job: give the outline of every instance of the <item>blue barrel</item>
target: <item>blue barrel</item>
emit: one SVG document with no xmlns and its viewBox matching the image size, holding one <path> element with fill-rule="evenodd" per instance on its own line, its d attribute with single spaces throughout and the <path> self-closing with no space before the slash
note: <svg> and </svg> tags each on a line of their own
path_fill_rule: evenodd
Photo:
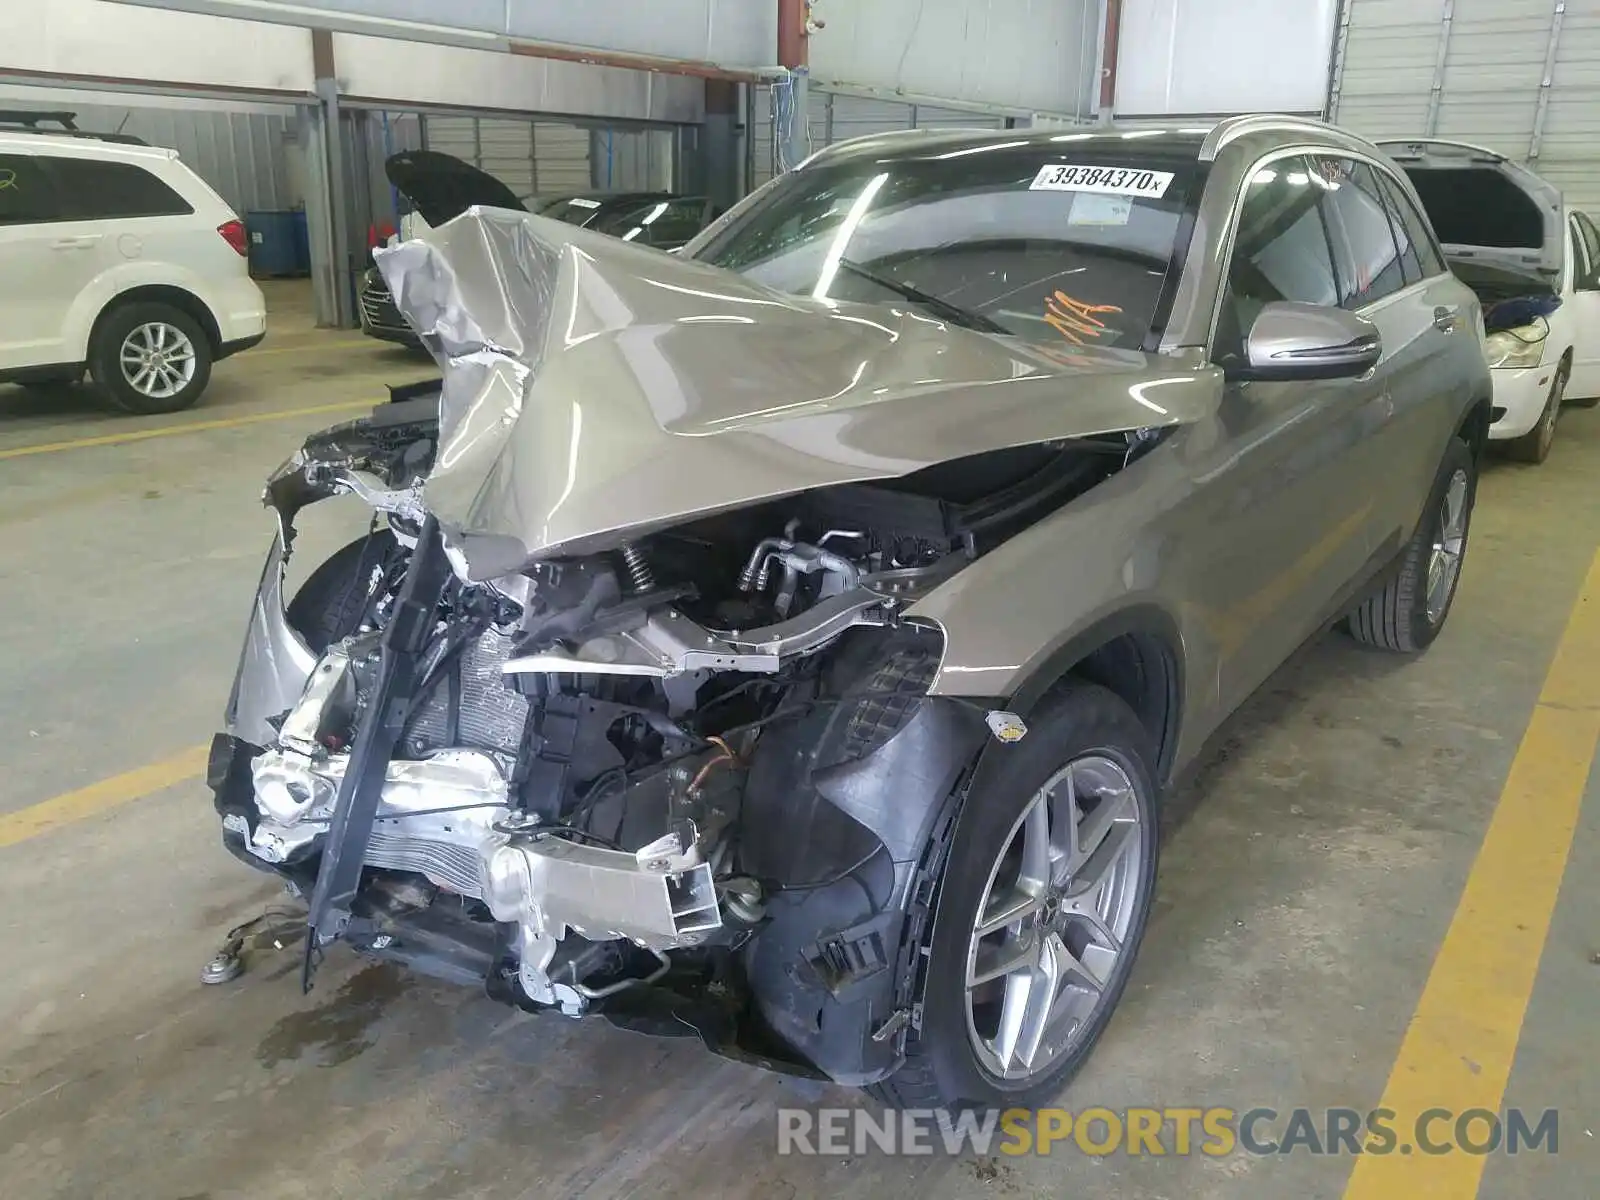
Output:
<svg viewBox="0 0 1600 1200">
<path fill-rule="evenodd" d="M 308 273 L 309 257 L 304 248 L 307 243 L 304 211 L 299 210 L 258 210 L 246 212 L 245 221 L 248 243 L 248 260 L 251 274 L 258 277 L 290 276 Z"/>
</svg>

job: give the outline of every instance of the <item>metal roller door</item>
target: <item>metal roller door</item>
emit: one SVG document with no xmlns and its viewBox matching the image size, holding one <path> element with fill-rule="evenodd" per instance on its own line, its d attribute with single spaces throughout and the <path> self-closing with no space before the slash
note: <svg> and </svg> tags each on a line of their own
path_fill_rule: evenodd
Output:
<svg viewBox="0 0 1600 1200">
<path fill-rule="evenodd" d="M 1345 0 L 1329 107 L 1333 120 L 1371 137 L 1432 136 L 1484 145 L 1524 163 L 1559 186 L 1573 206 L 1600 213 L 1600 0 Z"/>
<path fill-rule="evenodd" d="M 917 128 L 1003 128 L 1005 118 L 994 114 L 862 97 L 813 89 L 809 92 L 808 125 L 812 150 L 862 135 Z M 778 166 L 774 152 L 773 94 L 770 88 L 758 87 L 755 96 L 754 147 L 754 186 L 758 186 L 772 177 Z"/>
<path fill-rule="evenodd" d="M 593 186 L 590 131 L 577 126 L 502 118 L 429 116 L 424 118 L 427 147 L 462 159 L 503 180 L 517 196 L 588 189 Z"/>
</svg>

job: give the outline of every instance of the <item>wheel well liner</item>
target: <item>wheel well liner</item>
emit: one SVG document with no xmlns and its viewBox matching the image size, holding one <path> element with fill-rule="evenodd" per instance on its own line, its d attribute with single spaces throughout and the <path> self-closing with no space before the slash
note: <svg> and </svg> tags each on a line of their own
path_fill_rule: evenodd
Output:
<svg viewBox="0 0 1600 1200">
<path fill-rule="evenodd" d="M 193 293 L 175 285 L 149 284 L 134 287 L 118 293 L 104 307 L 96 318 L 90 338 L 91 347 L 101 326 L 111 313 L 128 304 L 147 302 L 166 303 L 178 309 L 195 320 L 205 335 L 213 356 L 220 351 L 221 333 L 215 317 L 206 303 Z"/>
<path fill-rule="evenodd" d="M 1492 422 L 1491 418 L 1492 398 L 1485 396 L 1477 398 L 1464 414 L 1455 431 L 1455 435 L 1465 441 L 1472 451 L 1475 458 L 1481 458 L 1487 447 L 1489 429 Z"/>
<path fill-rule="evenodd" d="M 1183 692 L 1183 667 L 1181 641 L 1175 621 L 1165 611 L 1153 605 L 1138 605 L 1110 615 L 1068 640 L 1048 656 L 1009 699 L 1010 708 L 1022 716 L 1035 709 L 1069 677 L 1087 680 L 1109 689 L 1129 704 L 1158 747 L 1158 776 L 1164 781 L 1170 777 L 1178 744 Z"/>
</svg>

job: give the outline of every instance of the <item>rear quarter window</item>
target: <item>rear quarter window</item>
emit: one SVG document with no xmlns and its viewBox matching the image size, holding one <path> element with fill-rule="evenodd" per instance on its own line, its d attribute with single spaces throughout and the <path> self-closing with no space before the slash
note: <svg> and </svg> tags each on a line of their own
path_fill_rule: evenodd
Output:
<svg viewBox="0 0 1600 1200">
<path fill-rule="evenodd" d="M 193 214 L 194 208 L 170 186 L 147 169 L 132 163 L 63 157 L 49 159 L 48 169 L 54 178 L 64 220 L 119 219 Z"/>
</svg>

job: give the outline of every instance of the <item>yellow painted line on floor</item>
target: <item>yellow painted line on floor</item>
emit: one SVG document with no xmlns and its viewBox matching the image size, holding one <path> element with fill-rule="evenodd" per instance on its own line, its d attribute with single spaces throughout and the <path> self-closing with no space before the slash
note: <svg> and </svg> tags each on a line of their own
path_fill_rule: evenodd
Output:
<svg viewBox="0 0 1600 1200">
<path fill-rule="evenodd" d="M 325 349 L 348 348 L 369 344 L 380 348 L 389 344 L 363 336 L 359 337 L 324 338 L 317 339 L 294 345 L 273 345 L 269 342 L 266 346 L 244 351 L 230 361 L 238 362 L 245 361 L 267 355 L 291 353 L 314 353 Z"/>
<path fill-rule="evenodd" d="M 1453 918 L 1406 1033 L 1380 1104 L 1396 1113 L 1393 1125 L 1402 1145 L 1411 1140 L 1418 1116 L 1430 1109 L 1449 1109 L 1451 1118 L 1433 1122 L 1426 1131 L 1434 1144 L 1451 1140 L 1456 1115 L 1473 1108 L 1500 1110 L 1600 735 L 1600 556 L 1597 552 L 1570 617 Z M 1458 1150 L 1438 1155 L 1422 1153 L 1418 1151 L 1357 1158 L 1344 1200 L 1475 1200 L 1487 1158 Z M 1481 1122 L 1470 1136 L 1481 1137 Z"/>
<path fill-rule="evenodd" d="M 146 429 L 141 429 L 50 443 L 0 449 L 0 460 L 127 443 L 244 426 L 299 417 L 372 408 L 379 402 L 368 399 L 281 410 Z"/>
<path fill-rule="evenodd" d="M 171 757 L 118 775 L 8 814 L 0 814 L 0 848 L 11 846 L 107 811 L 197 776 L 205 770 L 209 751 L 209 743 L 189 748 Z"/>
</svg>

